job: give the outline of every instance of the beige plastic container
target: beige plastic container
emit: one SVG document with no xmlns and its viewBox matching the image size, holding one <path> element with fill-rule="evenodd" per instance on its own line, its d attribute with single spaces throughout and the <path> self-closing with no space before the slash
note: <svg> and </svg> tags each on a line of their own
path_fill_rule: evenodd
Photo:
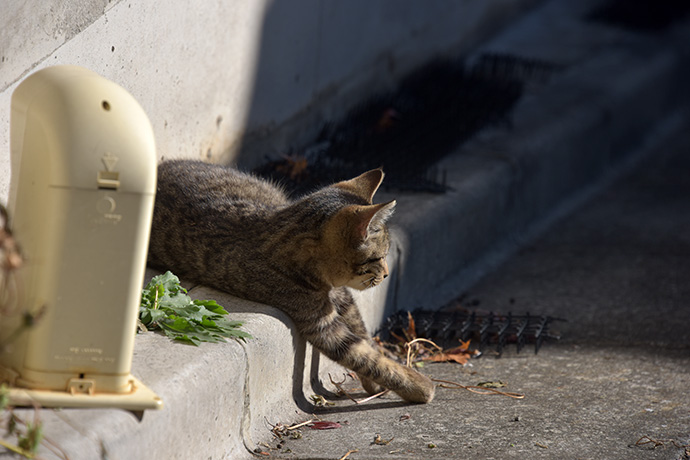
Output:
<svg viewBox="0 0 690 460">
<path fill-rule="evenodd" d="M 17 387 L 41 391 L 29 396 L 47 405 L 101 405 L 98 395 L 107 396 L 108 405 L 114 405 L 112 395 L 133 395 L 145 388 L 130 374 L 137 317 L 144 274 L 156 183 L 156 156 L 152 127 L 142 108 L 130 94 L 118 85 L 88 70 L 73 66 L 55 66 L 38 71 L 24 80 L 12 94 L 10 132 L 12 171 L 8 208 L 13 232 L 25 257 L 24 267 L 18 274 L 23 293 L 21 307 L 40 316 L 36 325 L 17 335 L 23 319 L 21 315 L 0 319 L 0 338 L 14 337 L 0 355 L 5 380 Z M 143 401 L 131 403 L 132 408 L 160 407 L 160 399 L 148 393 Z M 66 393 L 57 397 L 59 404 L 50 404 L 51 392 Z"/>
</svg>

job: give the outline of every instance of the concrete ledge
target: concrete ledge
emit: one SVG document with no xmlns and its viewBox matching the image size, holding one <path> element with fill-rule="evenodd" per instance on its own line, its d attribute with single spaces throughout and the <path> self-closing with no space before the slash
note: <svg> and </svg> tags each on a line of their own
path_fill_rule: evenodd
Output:
<svg viewBox="0 0 690 460">
<path fill-rule="evenodd" d="M 305 372 L 309 372 L 311 366 L 307 362 L 307 344 L 296 332 L 289 317 L 278 309 L 242 300 L 219 291 L 205 287 L 198 287 L 191 290 L 190 294 L 193 298 L 214 299 L 228 310 L 237 319 L 244 323 L 242 329 L 250 333 L 254 338 L 240 344 L 243 350 L 246 367 L 244 371 L 244 392 L 243 405 L 232 410 L 242 417 L 242 432 L 243 442 L 251 450 L 262 440 L 266 438 L 266 430 L 270 428 L 269 423 L 277 423 L 284 420 L 286 414 L 293 416 L 296 410 L 307 410 L 311 407 L 308 401 L 309 389 L 305 382 Z M 235 361 L 227 359 L 218 365 L 227 365 Z"/>
<path fill-rule="evenodd" d="M 687 100 L 673 97 L 682 85 L 676 71 L 687 64 L 687 55 L 677 52 L 683 32 L 663 38 L 644 38 L 623 32 L 576 22 L 571 15 L 558 14 L 558 8 L 575 8 L 572 1 L 551 2 L 526 19 L 549 25 L 540 29 L 519 24 L 479 51 L 505 51 L 518 42 L 520 55 L 552 59 L 569 67 L 546 84 L 533 85 L 514 111 L 512 127 L 490 128 L 443 162 L 454 190 L 444 195 L 399 195 L 390 263 L 393 275 L 380 288 L 357 295 L 370 330 L 376 328 L 385 314 L 397 309 L 436 306 L 455 295 L 488 269 L 487 254 L 518 244 L 523 234 L 552 215 L 562 203 L 587 186 L 616 171 L 635 153 L 634 146 L 644 141 L 644 134 Z M 256 338 L 244 344 L 232 342 L 194 347 L 171 343 L 162 336 L 147 334 L 137 336 L 133 373 L 162 397 L 166 405 L 163 411 L 145 413 L 141 422 L 129 413 L 116 410 L 67 410 L 55 413 L 42 411 L 47 435 L 56 440 L 72 459 L 111 458 L 247 458 L 257 443 L 270 437 L 266 421 L 287 423 L 300 419 L 309 408 L 309 392 L 318 392 L 319 381 L 338 368 L 315 357 L 311 350 L 295 332 L 288 317 L 272 307 L 256 305 L 204 287 L 191 289 L 192 297 L 215 299 L 245 323 L 245 329 Z M 569 48 L 580 42 L 576 53 Z M 558 30 L 557 38 L 547 35 Z"/>
</svg>

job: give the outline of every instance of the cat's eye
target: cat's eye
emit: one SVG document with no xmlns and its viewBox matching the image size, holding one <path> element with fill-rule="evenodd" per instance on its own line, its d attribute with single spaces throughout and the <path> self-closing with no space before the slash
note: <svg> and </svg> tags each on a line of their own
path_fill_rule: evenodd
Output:
<svg viewBox="0 0 690 460">
<path fill-rule="evenodd" d="M 369 259 L 360 265 L 364 265 L 373 263 L 381 261 L 384 258 L 382 257 L 377 257 L 379 258 L 374 257 Z"/>
</svg>

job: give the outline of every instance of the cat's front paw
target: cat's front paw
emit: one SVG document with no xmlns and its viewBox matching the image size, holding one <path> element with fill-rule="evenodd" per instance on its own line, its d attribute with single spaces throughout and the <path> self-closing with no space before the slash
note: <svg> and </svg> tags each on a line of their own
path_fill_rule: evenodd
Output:
<svg viewBox="0 0 690 460">
<path fill-rule="evenodd" d="M 370 395 L 374 395 L 379 393 L 385 390 L 386 388 L 367 378 L 359 374 L 359 378 L 363 388 Z"/>
<path fill-rule="evenodd" d="M 419 403 L 428 403 L 433 400 L 435 393 L 435 385 L 430 378 L 420 373 L 408 368 L 409 372 L 408 376 L 409 380 L 408 384 L 403 388 L 396 390 L 396 393 L 408 402 Z"/>
</svg>

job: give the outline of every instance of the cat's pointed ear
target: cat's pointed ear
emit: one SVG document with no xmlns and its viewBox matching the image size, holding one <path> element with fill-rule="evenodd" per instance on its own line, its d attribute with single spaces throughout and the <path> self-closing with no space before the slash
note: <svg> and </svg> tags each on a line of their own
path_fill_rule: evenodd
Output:
<svg viewBox="0 0 690 460">
<path fill-rule="evenodd" d="M 361 241 L 366 240 L 371 232 L 381 229 L 392 215 L 395 209 L 396 203 L 395 199 L 388 202 L 374 205 L 357 206 L 354 213 L 354 234 L 355 238 Z"/>
<path fill-rule="evenodd" d="M 384 176 L 383 170 L 379 168 L 364 173 L 352 179 L 335 184 L 335 186 L 345 189 L 356 194 L 364 199 L 369 203 L 373 203 L 373 197 L 383 180 Z"/>
</svg>

